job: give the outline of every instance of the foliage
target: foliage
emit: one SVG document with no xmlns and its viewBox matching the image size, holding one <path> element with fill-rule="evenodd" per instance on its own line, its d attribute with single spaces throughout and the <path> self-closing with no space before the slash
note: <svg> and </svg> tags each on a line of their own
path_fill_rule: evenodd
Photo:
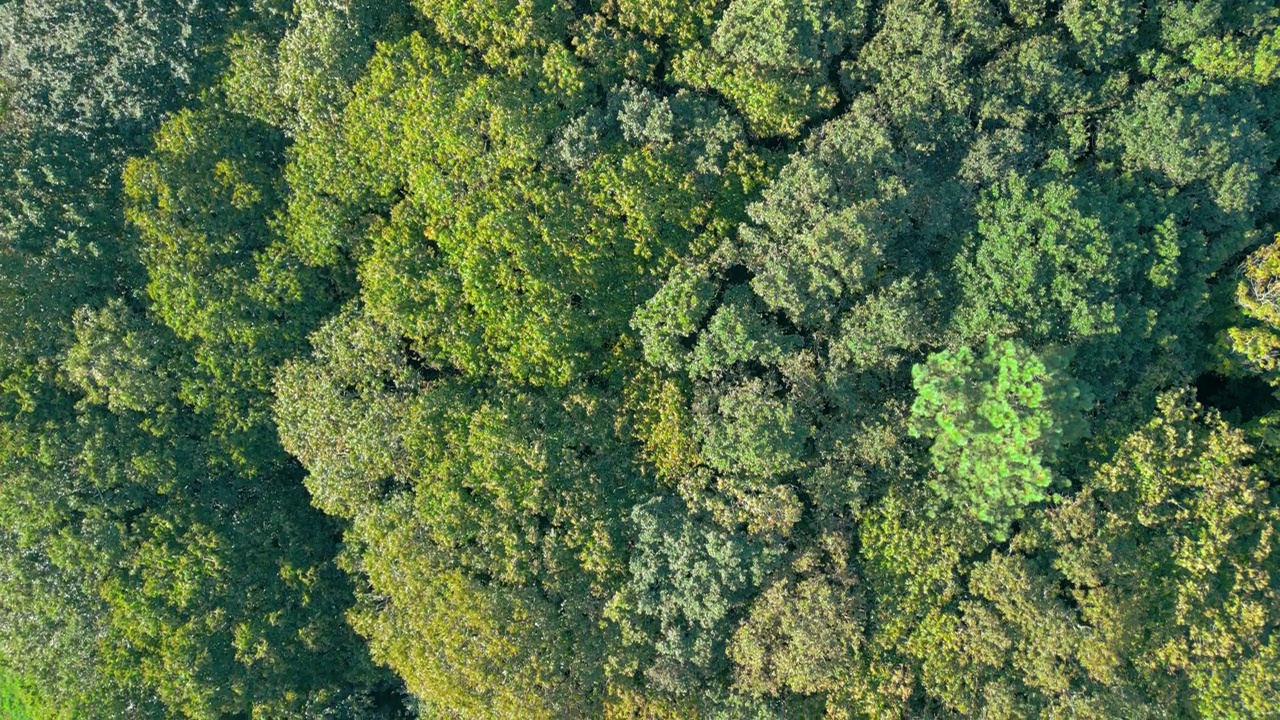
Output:
<svg viewBox="0 0 1280 720">
<path fill-rule="evenodd" d="M 12 0 L 0 4 L 0 558 L 0 661 L 52 717 L 802 718 L 913 717 L 1270 717 L 1280 713 L 1276 531 L 1280 311 L 1276 308 L 1280 207 L 1280 12 L 1269 0 L 395 0 Z"/>
<path fill-rule="evenodd" d="M 943 477 L 930 485 L 944 499 L 952 501 L 984 522 L 994 525 L 997 537 L 1003 537 L 1007 522 L 1022 516 L 1024 506 L 1045 500 L 1053 478 L 1049 468 L 1061 446 L 1078 438 L 1084 431 L 1082 412 L 1088 408 L 1087 394 L 1073 381 L 1061 375 L 1062 361 L 1051 357 L 1048 363 L 1015 341 L 988 342 L 982 356 L 977 358 L 968 348 L 931 354 L 926 363 L 912 369 L 917 396 L 912 406 L 911 435 L 931 438 L 930 454 L 935 468 Z"/>
<path fill-rule="evenodd" d="M 278 408 L 284 445 L 313 470 L 306 482 L 320 508 L 351 521 L 347 536 L 353 554 L 346 559 L 370 583 L 353 613 L 354 626 L 369 637 L 374 657 L 394 668 L 426 702 L 483 716 L 588 714 L 603 702 L 602 658 L 610 638 L 599 626 L 603 593 L 620 571 L 621 529 L 611 509 L 628 504 L 644 487 L 618 459 L 627 455 L 609 422 L 608 399 L 586 389 L 560 394 L 533 392 L 499 394 L 475 388 L 453 377 L 427 378 L 393 333 L 356 308 L 350 308 L 315 333 L 315 359 L 287 366 L 279 379 Z"/>
<path fill-rule="evenodd" d="M 739 541 L 701 519 L 689 516 L 677 499 L 656 498 L 633 509 L 631 520 L 635 524 L 638 543 L 630 561 L 630 581 L 611 602 L 610 614 L 621 622 L 623 645 L 639 647 L 639 658 L 627 658 L 622 673 L 641 672 L 650 685 L 679 697 L 699 692 L 720 671 L 732 620 L 754 588 L 760 586 L 775 554 L 770 548 Z"/>
<path fill-rule="evenodd" d="M 1275 331 L 1280 324 L 1280 309 L 1277 305 L 1277 281 L 1280 277 L 1280 239 L 1275 243 L 1262 247 L 1248 257 L 1244 265 L 1244 277 L 1237 287 L 1236 298 L 1242 313 L 1253 322 L 1247 326 L 1230 328 L 1228 333 L 1231 350 L 1242 358 L 1251 368 L 1260 373 L 1273 385 L 1280 382 L 1278 359 L 1280 355 L 1280 338 Z"/>
<path fill-rule="evenodd" d="M 7 290 L 22 298 L 21 311 L 7 317 L 3 333 L 14 339 L 3 361 L 4 564 L 0 608 L 5 638 L 0 656 L 17 663 L 59 715 L 212 716 L 241 713 L 377 712 L 374 693 L 395 683 L 377 673 L 342 615 L 352 596 L 350 584 L 333 564 L 335 526 L 309 507 L 295 467 L 279 448 L 265 403 L 271 369 L 309 330 L 290 297 L 323 314 L 281 254 L 248 255 L 270 241 L 268 213 L 282 160 L 277 136 L 226 112 L 214 97 L 208 109 L 182 111 L 164 123 L 151 156 L 123 163 L 126 154 L 144 152 L 163 113 L 194 99 L 193 85 L 212 82 L 220 64 L 216 52 L 196 69 L 194 54 L 241 17 L 223 6 L 76 6 L 72 2 L 5 6 L 29 20 L 58 21 L 48 33 L 32 36 L 27 25 L 6 37 L 6 71 L 25 78 L 23 92 L 12 97 L 11 172 L 5 178 Z M 73 62 L 52 66 L 53 50 L 78 53 Z"/>
<path fill-rule="evenodd" d="M 20 677 L 7 670 L 0 670 L 0 712 L 4 713 L 5 717 L 15 720 L 31 720 L 35 718 L 44 717 L 44 712 L 36 694 L 22 682 Z"/>
<path fill-rule="evenodd" d="M 1159 700 L 1197 715 L 1214 716 L 1236 713 L 1262 717 L 1274 708 L 1275 675 L 1273 627 L 1274 579 L 1279 566 L 1273 540 L 1279 521 L 1268 479 L 1269 464 L 1256 465 L 1257 456 L 1243 433 L 1223 422 L 1215 411 L 1202 409 L 1182 392 L 1159 397 L 1156 416 L 1128 436 L 1110 461 L 1098 469 L 1079 494 L 1053 514 L 1053 533 L 1059 544 L 1057 567 L 1072 584 L 1082 615 L 1106 645 L 1130 659 L 1129 671 Z M 1186 673 L 1186 686 L 1169 682 L 1177 672 Z"/>
</svg>

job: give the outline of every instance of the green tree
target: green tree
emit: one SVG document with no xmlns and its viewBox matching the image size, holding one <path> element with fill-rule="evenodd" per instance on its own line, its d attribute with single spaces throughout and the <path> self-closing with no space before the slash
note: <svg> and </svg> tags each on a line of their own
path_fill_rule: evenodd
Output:
<svg viewBox="0 0 1280 720">
<path fill-rule="evenodd" d="M 1010 522 L 1023 516 L 1025 506 L 1046 500 L 1054 478 L 1050 468 L 1060 447 L 1081 437 L 1086 431 L 1083 414 L 1091 404 L 1086 390 L 1062 373 L 1064 363 L 1050 354 L 1047 361 L 1017 342 L 989 340 L 980 358 L 967 348 L 931 354 L 927 362 L 912 369 L 917 396 L 912 408 L 911 435 L 931 440 L 930 455 L 940 478 L 930 483 L 936 493 L 991 525 L 999 538 L 1005 536 Z"/>
<path fill-rule="evenodd" d="M 782 577 L 757 595 L 727 649 L 734 666 L 735 685 L 748 693 L 759 695 L 776 695 L 787 693 L 806 695 L 840 691 L 853 675 L 865 671 L 862 654 L 866 627 L 866 601 L 851 571 L 848 543 L 842 536 L 832 533 L 819 538 L 818 546 L 800 554 L 791 564 L 797 578 Z"/>
<path fill-rule="evenodd" d="M 1124 438 L 1113 456 L 1085 482 L 1081 493 L 1054 511 L 1051 526 L 1059 558 L 1055 564 L 1071 584 L 1082 615 L 1110 651 L 1130 661 L 1117 667 L 1166 708 L 1206 717 L 1238 715 L 1260 717 L 1274 711 L 1276 690 L 1275 577 L 1278 568 L 1274 540 L 1278 520 L 1269 484 L 1273 466 L 1249 444 L 1244 433 L 1193 401 L 1188 390 L 1161 395 L 1154 415 Z"/>
<path fill-rule="evenodd" d="M 1236 299 L 1242 313 L 1253 323 L 1243 327 L 1233 327 L 1228 330 L 1229 349 L 1237 355 L 1252 369 L 1261 374 L 1273 385 L 1280 384 L 1280 336 L 1276 333 L 1280 325 L 1280 284 L 1280 237 L 1277 242 L 1264 246 L 1250 255 L 1244 265 L 1244 279 L 1237 285 Z"/>
<path fill-rule="evenodd" d="M 350 521 L 348 567 L 368 585 L 353 616 L 355 625 L 369 640 L 374 656 L 401 674 L 411 690 L 438 711 L 502 717 L 517 714 L 546 717 L 597 712 L 605 699 L 604 657 L 612 641 L 603 627 L 603 600 L 620 579 L 626 539 L 616 510 L 634 503 L 647 485 L 632 472 L 630 443 L 615 432 L 609 396 L 580 386 L 553 393 L 533 390 L 498 392 L 420 367 L 394 332 L 353 306 L 315 333 L 315 358 L 287 365 L 279 380 L 277 408 L 284 445 L 312 471 L 306 482 L 321 509 Z"/>
<path fill-rule="evenodd" d="M 620 624 L 622 648 L 613 661 L 615 673 L 644 680 L 654 688 L 681 698 L 712 693 L 728 670 L 727 647 L 735 622 L 744 611 L 747 600 L 763 582 L 766 574 L 777 561 L 777 550 L 731 536 L 705 520 L 690 515 L 679 499 L 657 497 L 631 510 L 638 544 L 631 557 L 628 584 L 610 601 L 609 616 Z"/>
<path fill-rule="evenodd" d="M 863 39 L 865 11 L 862 3 L 848 0 L 732 0 L 724 10 L 710 38 L 709 47 L 698 48 L 677 57 L 673 67 L 676 79 L 693 86 L 722 92 L 746 117 L 754 134 L 762 136 L 798 136 L 804 124 L 835 108 L 839 97 L 839 87 L 832 85 L 830 77 L 840 75 L 840 59 Z"/>
</svg>

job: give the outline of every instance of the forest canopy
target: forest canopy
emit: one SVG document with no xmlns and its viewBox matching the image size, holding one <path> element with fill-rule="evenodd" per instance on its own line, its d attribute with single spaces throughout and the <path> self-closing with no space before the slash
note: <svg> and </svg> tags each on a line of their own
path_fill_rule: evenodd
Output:
<svg viewBox="0 0 1280 720">
<path fill-rule="evenodd" d="M 361 718 L 1265 718 L 1280 711 L 1280 6 L 1254 0 L 0 0 L 0 707 L 20 717 Z"/>
</svg>

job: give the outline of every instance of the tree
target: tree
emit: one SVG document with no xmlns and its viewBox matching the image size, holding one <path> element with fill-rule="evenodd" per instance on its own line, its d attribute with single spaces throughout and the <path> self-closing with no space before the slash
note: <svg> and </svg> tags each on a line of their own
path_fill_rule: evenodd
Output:
<svg viewBox="0 0 1280 720">
<path fill-rule="evenodd" d="M 930 455 L 940 478 L 930 483 L 935 492 L 992 526 L 998 538 L 1006 535 L 1009 523 L 1024 515 L 1024 506 L 1046 500 L 1053 478 L 1050 467 L 1060 447 L 1081 437 L 1087 431 L 1082 416 L 1091 403 L 1085 389 L 1061 373 L 1064 363 L 1050 354 L 1048 362 L 1017 342 L 989 339 L 980 358 L 967 348 L 935 353 L 923 364 L 912 369 L 917 396 L 911 411 L 911 435 L 931 439 Z"/>
<path fill-rule="evenodd" d="M 216 75 L 217 63 L 198 62 L 198 54 L 217 46 L 233 5 L 218 0 L 165 3 L 151 1 L 94 3 L 80 0 L 25 0 L 6 4 L 0 15 L 0 74 L 9 90 L 8 105 L 12 120 L 27 128 L 91 139 L 101 150 L 117 158 L 143 144 L 163 115 Z"/>
<path fill-rule="evenodd" d="M 865 671 L 862 655 L 865 640 L 866 604 L 850 568 L 847 541 L 839 535 L 830 534 L 820 537 L 819 546 L 799 555 L 791 566 L 801 577 L 779 579 L 757 596 L 735 633 L 728 650 L 734 665 L 735 685 L 748 693 L 774 695 L 789 693 L 805 695 L 840 691 L 854 674 Z"/>
<path fill-rule="evenodd" d="M 610 601 L 609 616 L 620 624 L 622 646 L 613 671 L 627 677 L 639 676 L 656 689 L 683 699 L 709 692 L 716 685 L 709 683 L 727 672 L 726 648 L 732 628 L 754 589 L 760 586 L 777 557 L 776 549 L 737 539 L 698 517 L 691 517 L 678 499 L 656 497 L 634 508 L 630 517 L 636 528 L 638 546 L 632 555 L 628 584 Z"/>
<path fill-rule="evenodd" d="M 741 181 L 734 178 L 740 131 L 714 104 L 691 96 L 662 99 L 672 125 L 651 139 L 628 129 L 645 103 L 658 101 L 625 85 L 601 117 L 599 108 L 575 119 L 563 104 L 575 109 L 578 102 L 549 88 L 531 88 L 511 77 L 489 73 L 457 51 L 413 35 L 377 56 L 348 109 L 342 138 L 323 133 L 301 139 L 289 174 L 297 192 L 291 202 L 289 240 L 310 263 L 333 264 L 340 253 L 366 247 L 360 267 L 365 299 L 375 317 L 412 339 L 431 365 L 457 369 L 473 377 L 496 374 L 539 385 L 561 385 L 581 376 L 624 332 L 633 302 L 652 291 L 652 267 L 664 268 L 690 244 L 727 231 L 727 219 L 742 203 Z M 604 123 L 585 132 L 603 133 L 600 150 L 589 160 L 564 144 L 574 135 L 562 134 L 558 149 L 547 141 L 570 121 Z M 582 168 L 567 179 L 540 171 L 546 156 L 561 155 Z"/>
<path fill-rule="evenodd" d="M 675 76 L 682 82 L 723 93 L 746 116 L 753 132 L 760 136 L 797 136 L 804 124 L 837 106 L 840 87 L 833 87 L 830 78 L 841 73 L 840 59 L 864 38 L 865 9 L 861 3 L 842 0 L 815 2 L 804 0 L 732 0 L 724 10 L 710 38 L 709 48 L 699 48 L 678 57 L 674 64 Z"/>
<path fill-rule="evenodd" d="M 282 150 L 279 132 L 231 112 L 215 101 L 210 107 L 177 113 L 158 131 L 154 154 L 130 161 L 124 173 L 128 218 L 140 235 L 139 253 L 148 274 L 147 290 L 154 312 L 178 337 L 191 343 L 196 367 L 181 385 L 181 399 L 199 411 L 209 411 L 217 418 L 214 433 L 226 441 L 228 455 L 246 464 L 279 462 L 279 445 L 273 436 L 267 393 L 275 367 L 304 348 L 306 335 L 333 307 L 331 279 L 303 264 L 290 253 L 272 223 L 283 192 L 278 174 Z"/>
<path fill-rule="evenodd" d="M 647 484 L 632 472 L 630 443 L 615 434 L 609 396 L 580 386 L 553 393 L 535 390 L 498 392 L 472 386 L 462 378 L 419 367 L 394 332 L 354 306 L 316 332 L 314 359 L 287 365 L 279 380 L 277 407 L 284 444 L 312 471 L 306 482 L 321 509 L 348 520 L 349 567 L 367 586 L 353 617 L 376 658 L 394 668 L 429 707 L 484 716 L 590 714 L 601 707 L 605 695 L 604 660 L 613 636 L 603 629 L 603 601 L 622 575 L 625 536 L 617 512 L 642 496 Z"/>
<path fill-rule="evenodd" d="M 1277 303 L 1277 282 L 1280 278 L 1280 236 L 1276 242 L 1261 248 L 1250 255 L 1244 265 L 1244 279 L 1237 285 L 1236 299 L 1242 313 L 1254 323 L 1243 327 L 1232 327 L 1227 332 L 1231 351 L 1242 358 L 1248 366 L 1261 374 L 1273 385 L 1280 384 L 1280 363 L 1280 336 L 1276 333 L 1280 324 L 1280 307 Z"/>
<path fill-rule="evenodd" d="M 1273 546 L 1278 519 L 1268 479 L 1273 469 L 1248 442 L 1244 433 L 1224 422 L 1215 411 L 1198 406 L 1186 390 L 1161 395 L 1154 415 L 1124 438 L 1113 456 L 1086 481 L 1082 492 L 1053 512 L 1051 527 L 1060 559 L 1055 563 L 1070 583 L 1083 617 L 1113 652 L 1130 660 L 1124 671 L 1166 708 L 1178 707 L 1202 716 L 1240 715 L 1261 716 L 1273 710 L 1278 678 L 1275 673 L 1274 584 L 1278 558 Z"/>
</svg>

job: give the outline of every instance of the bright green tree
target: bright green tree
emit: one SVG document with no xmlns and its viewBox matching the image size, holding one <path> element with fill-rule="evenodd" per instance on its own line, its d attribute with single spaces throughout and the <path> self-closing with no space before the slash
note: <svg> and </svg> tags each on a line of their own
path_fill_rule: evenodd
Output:
<svg viewBox="0 0 1280 720">
<path fill-rule="evenodd" d="M 1025 506 L 1047 500 L 1053 480 L 1051 466 L 1060 448 L 1082 436 L 1086 430 L 1083 415 L 1090 405 L 1087 391 L 1061 372 L 1065 363 L 1051 355 L 1047 361 L 1016 341 L 990 339 L 980 357 L 967 348 L 935 353 L 912 371 L 917 395 L 912 407 L 911 435 L 931 440 L 929 453 L 939 477 L 930 484 L 939 495 L 993 526 L 997 536 L 1005 536 L 1009 523 L 1023 515 Z"/>
</svg>

